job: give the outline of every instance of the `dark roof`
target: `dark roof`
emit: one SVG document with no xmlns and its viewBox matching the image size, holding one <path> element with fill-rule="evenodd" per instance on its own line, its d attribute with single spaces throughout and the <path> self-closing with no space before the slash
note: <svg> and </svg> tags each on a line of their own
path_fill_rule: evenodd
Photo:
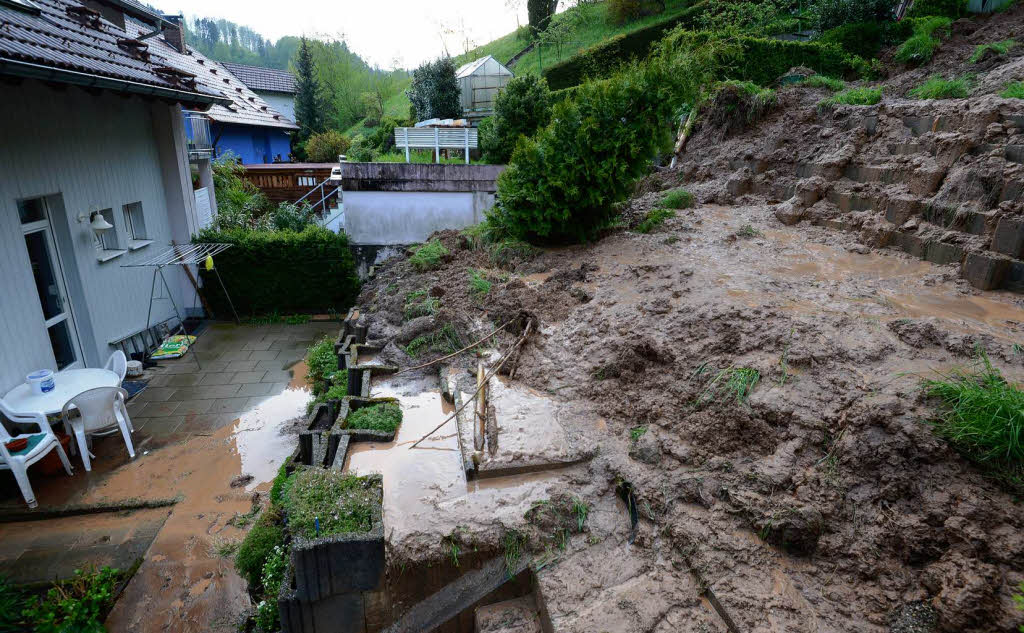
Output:
<svg viewBox="0 0 1024 633">
<path fill-rule="evenodd" d="M 106 20 L 76 0 L 31 0 L 36 10 L 27 10 L 0 3 L 0 73 L 173 98 L 187 104 L 201 104 L 223 100 L 223 95 L 194 81 L 171 61 L 157 51 L 152 43 L 160 38 L 153 38 L 139 42 L 131 42 L 143 32 L 155 30 L 153 26 L 127 20 L 124 30 Z"/>
<path fill-rule="evenodd" d="M 221 62 L 225 67 L 248 87 L 253 90 L 258 91 L 276 92 L 290 94 L 296 94 L 296 83 L 295 78 L 289 71 L 256 66 L 225 62 Z"/>
</svg>

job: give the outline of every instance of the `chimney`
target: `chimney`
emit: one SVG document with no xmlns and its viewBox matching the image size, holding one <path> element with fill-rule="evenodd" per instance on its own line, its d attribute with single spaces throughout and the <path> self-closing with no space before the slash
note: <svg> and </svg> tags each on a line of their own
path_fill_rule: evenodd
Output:
<svg viewBox="0 0 1024 633">
<path fill-rule="evenodd" d="M 183 15 L 164 17 L 170 24 L 164 24 L 163 31 L 163 36 L 166 42 L 181 53 L 186 53 L 184 30 L 182 26 Z"/>
</svg>

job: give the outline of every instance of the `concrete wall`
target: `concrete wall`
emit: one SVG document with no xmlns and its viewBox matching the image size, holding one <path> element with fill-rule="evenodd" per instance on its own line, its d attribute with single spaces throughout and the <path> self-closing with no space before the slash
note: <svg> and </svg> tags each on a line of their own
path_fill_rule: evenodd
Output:
<svg viewBox="0 0 1024 633">
<path fill-rule="evenodd" d="M 410 244 L 425 241 L 433 232 L 444 229 L 460 229 L 483 221 L 483 212 L 493 204 L 494 198 L 493 194 L 469 192 L 345 192 L 344 197 L 344 227 L 353 244 L 368 245 Z"/>
<path fill-rule="evenodd" d="M 78 326 L 82 357 L 86 366 L 102 366 L 111 351 L 108 343 L 145 327 L 153 269 L 121 268 L 123 264 L 152 257 L 176 239 L 187 237 L 187 219 L 173 227 L 170 218 L 182 215 L 182 207 L 168 201 L 184 199 L 183 186 L 191 190 L 188 173 L 178 174 L 184 139 L 172 139 L 173 130 L 159 124 L 163 117 L 170 118 L 171 105 L 103 93 L 95 97 L 77 88 L 53 89 L 31 80 L 16 86 L 6 86 L 0 108 L 0 148 L 0 302 L 0 342 L 0 394 L 18 384 L 32 370 L 55 365 L 19 219 L 17 200 L 46 196 L 50 203 L 51 223 L 68 286 L 72 310 Z M 75 218 L 96 209 L 113 208 L 114 229 L 122 240 L 128 240 L 122 205 L 141 201 L 149 244 L 101 263 L 93 233 Z M 180 307 L 185 299 L 183 271 L 167 270 L 168 279 Z M 153 306 L 154 321 L 168 318 L 174 313 L 166 292 Z"/>
<path fill-rule="evenodd" d="M 252 164 L 273 163 L 276 156 L 287 162 L 290 149 L 290 137 L 283 129 L 217 123 L 211 121 L 211 135 L 214 140 L 216 156 L 220 156 L 229 151 L 240 157 L 244 164 Z"/>
</svg>

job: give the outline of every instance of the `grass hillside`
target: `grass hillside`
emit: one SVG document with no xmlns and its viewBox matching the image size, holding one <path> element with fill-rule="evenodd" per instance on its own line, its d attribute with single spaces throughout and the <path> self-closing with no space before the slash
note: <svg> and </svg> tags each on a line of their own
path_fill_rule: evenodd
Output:
<svg viewBox="0 0 1024 633">
<path fill-rule="evenodd" d="M 516 75 L 529 74 L 538 75 L 545 68 L 570 57 L 580 51 L 620 34 L 625 34 L 677 15 L 692 4 L 691 0 L 668 0 L 662 13 L 622 24 L 614 24 L 608 15 L 608 4 L 604 2 L 580 5 L 569 9 L 555 16 L 550 29 L 558 29 L 561 23 L 566 25 L 568 34 L 560 44 L 545 44 L 530 51 L 521 58 L 511 68 Z M 456 66 L 487 55 L 492 55 L 503 64 L 531 44 L 527 28 L 522 27 L 454 58 Z M 386 115 L 399 119 L 408 118 L 410 103 L 405 94 L 405 87 L 385 103 Z M 348 136 L 369 131 L 361 122 L 345 131 Z"/>
</svg>

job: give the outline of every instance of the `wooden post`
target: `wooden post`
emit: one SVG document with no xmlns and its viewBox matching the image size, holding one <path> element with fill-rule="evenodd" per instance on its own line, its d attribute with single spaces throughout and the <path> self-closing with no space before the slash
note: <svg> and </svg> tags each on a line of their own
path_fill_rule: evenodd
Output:
<svg viewBox="0 0 1024 633">
<path fill-rule="evenodd" d="M 479 393 L 476 404 L 476 414 L 479 437 L 479 442 L 475 445 L 476 450 L 483 450 L 486 443 L 486 419 L 487 401 L 486 376 L 483 363 L 479 361 L 478 365 L 477 384 Z"/>
<path fill-rule="evenodd" d="M 435 127 L 434 129 L 435 135 L 434 133 L 435 149 L 435 162 L 438 163 L 440 162 L 440 156 L 439 133 L 439 128 Z"/>
</svg>

